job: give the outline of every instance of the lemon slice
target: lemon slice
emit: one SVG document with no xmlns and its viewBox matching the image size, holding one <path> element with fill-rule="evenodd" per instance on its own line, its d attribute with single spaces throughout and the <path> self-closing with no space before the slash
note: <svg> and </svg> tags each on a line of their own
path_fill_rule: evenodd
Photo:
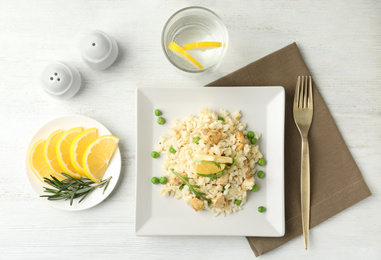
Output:
<svg viewBox="0 0 381 260">
<path fill-rule="evenodd" d="M 43 152 L 45 160 L 48 166 L 51 171 L 58 175 L 62 172 L 62 170 L 57 159 L 56 146 L 59 139 L 62 136 L 63 132 L 60 128 L 51 134 L 50 135 L 47 140 Z"/>
<path fill-rule="evenodd" d="M 79 178 L 82 176 L 76 170 L 72 164 L 70 158 L 70 148 L 73 141 L 78 134 L 82 132 L 83 128 L 81 127 L 77 127 L 68 130 L 62 134 L 62 135 L 59 139 L 56 146 L 56 150 L 58 162 L 63 172 L 73 177 L 74 178 Z"/>
<path fill-rule="evenodd" d="M 225 164 L 220 164 L 221 168 L 221 169 L 216 165 L 212 163 L 207 163 L 203 162 L 201 163 L 196 163 L 194 169 L 196 173 L 205 174 L 211 174 L 219 172 L 225 169 Z"/>
<path fill-rule="evenodd" d="M 73 166 L 76 171 L 84 176 L 84 172 L 82 164 L 83 158 L 84 153 L 86 148 L 98 137 L 97 130 L 96 128 L 89 128 L 76 136 L 73 141 L 70 148 L 70 159 Z"/>
<path fill-rule="evenodd" d="M 168 48 L 173 51 L 173 53 L 187 61 L 191 64 L 194 65 L 200 69 L 203 69 L 203 66 L 194 58 L 187 52 L 181 47 L 179 45 L 172 41 L 169 45 Z"/>
<path fill-rule="evenodd" d="M 233 163 L 233 158 L 229 157 L 213 155 L 201 154 L 195 154 L 194 159 L 196 160 L 213 161 L 219 163 L 229 163 L 229 164 Z"/>
<path fill-rule="evenodd" d="M 106 135 L 98 138 L 89 145 L 86 149 L 84 153 L 83 159 L 83 163 L 82 163 L 84 170 L 86 176 L 95 182 L 99 183 L 102 179 L 113 155 L 118 146 L 119 138 L 111 135 Z"/>
<path fill-rule="evenodd" d="M 220 42 L 192 42 L 194 43 L 190 43 L 183 45 L 183 49 L 186 50 L 205 51 L 211 49 L 222 47 L 222 43 Z"/>
<path fill-rule="evenodd" d="M 60 175 L 57 175 L 53 172 L 51 171 L 46 162 L 44 155 L 45 144 L 46 144 L 45 140 L 41 139 L 40 139 L 33 145 L 29 155 L 29 161 L 30 167 L 36 176 L 37 176 L 42 182 L 44 177 L 49 178 L 50 178 L 50 174 L 51 175 L 55 177 L 59 180 L 65 179 Z"/>
</svg>

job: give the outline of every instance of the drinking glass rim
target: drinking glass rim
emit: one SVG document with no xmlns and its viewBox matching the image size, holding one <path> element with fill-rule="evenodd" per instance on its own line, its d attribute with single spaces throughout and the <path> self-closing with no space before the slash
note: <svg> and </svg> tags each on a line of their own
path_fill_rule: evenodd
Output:
<svg viewBox="0 0 381 260">
<path fill-rule="evenodd" d="M 180 67 L 170 59 L 167 53 L 166 48 L 164 44 L 164 33 L 165 29 L 170 21 L 178 14 L 189 9 L 199 9 L 210 13 L 216 17 L 221 23 L 226 31 L 227 32 L 227 30 L 226 26 L 221 18 L 216 13 L 209 9 L 201 6 L 188 6 L 177 11 L 169 17 L 164 26 L 162 31 L 161 38 L 161 43 L 163 51 L 167 60 L 180 70 L 183 71 L 191 73 L 201 73 L 209 70 L 209 69 L 214 67 L 215 66 L 211 66 L 210 68 L 198 70 L 199 71 L 194 71 L 186 69 Z M 227 33 L 227 38 L 228 36 L 229 38 L 228 33 Z M 225 42 L 226 46 L 227 48 L 227 42 L 226 44 Z"/>
</svg>

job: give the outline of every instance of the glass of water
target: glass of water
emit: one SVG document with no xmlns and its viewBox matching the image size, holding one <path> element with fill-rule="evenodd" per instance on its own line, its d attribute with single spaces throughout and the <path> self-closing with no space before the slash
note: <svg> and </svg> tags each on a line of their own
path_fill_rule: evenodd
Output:
<svg viewBox="0 0 381 260">
<path fill-rule="evenodd" d="M 200 73 L 213 70 L 220 64 L 226 52 L 228 45 L 228 33 L 226 27 L 219 16 L 210 10 L 202 7 L 193 6 L 182 9 L 171 16 L 164 26 L 162 34 L 162 45 L 165 56 L 174 66 L 182 71 L 193 73 Z M 194 47 L 200 45 L 200 43 L 205 45 L 211 44 L 216 46 L 209 48 L 199 48 L 183 49 L 190 44 Z M 176 45 L 176 51 L 168 47 L 171 43 Z M 186 55 L 179 55 L 179 51 L 183 54 L 184 50 Z"/>
</svg>

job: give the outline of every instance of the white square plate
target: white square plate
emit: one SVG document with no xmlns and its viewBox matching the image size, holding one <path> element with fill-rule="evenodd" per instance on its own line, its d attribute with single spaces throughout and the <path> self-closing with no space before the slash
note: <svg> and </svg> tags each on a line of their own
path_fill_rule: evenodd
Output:
<svg viewBox="0 0 381 260">
<path fill-rule="evenodd" d="M 137 164 L 136 187 L 136 209 L 135 230 L 137 235 L 213 235 L 236 236 L 283 236 L 285 231 L 284 194 L 284 134 L 285 96 L 284 87 L 208 87 L 186 88 L 148 88 L 142 87 L 137 89 Z M 196 212 L 182 200 L 177 200 L 170 196 L 164 197 L 160 195 L 160 184 L 153 185 L 150 179 L 154 176 L 161 177 L 163 156 L 155 159 L 150 156 L 161 135 L 168 132 L 172 120 L 179 120 L 190 114 L 197 115 L 200 109 L 208 107 L 218 113 L 222 107 L 232 113 L 240 109 L 242 116 L 239 121 L 247 123 L 247 130 L 262 133 L 259 143 L 260 149 L 267 163 L 262 169 L 266 172 L 264 179 L 255 178 L 260 190 L 256 192 L 248 191 L 248 199 L 242 210 L 225 216 L 220 215 L 216 217 L 209 211 L 205 210 Z M 154 113 L 154 109 L 160 109 L 167 122 L 163 125 L 157 124 L 157 118 Z M 265 206 L 267 210 L 263 213 L 258 212 L 258 206 Z"/>
</svg>

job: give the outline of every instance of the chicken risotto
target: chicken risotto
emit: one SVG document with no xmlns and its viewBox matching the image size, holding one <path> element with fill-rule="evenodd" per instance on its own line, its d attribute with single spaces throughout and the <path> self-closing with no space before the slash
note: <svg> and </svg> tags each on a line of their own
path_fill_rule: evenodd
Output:
<svg viewBox="0 0 381 260">
<path fill-rule="evenodd" d="M 219 115 L 211 109 L 203 108 L 197 116 L 189 115 L 178 121 L 172 121 L 173 125 L 168 133 L 162 135 L 159 142 L 155 147 L 158 152 L 165 157 L 162 167 L 163 177 L 167 180 L 162 186 L 160 192 L 164 197 L 170 195 L 177 199 L 182 199 L 196 211 L 209 210 L 216 216 L 220 214 L 225 215 L 241 210 L 247 200 L 247 191 L 256 190 L 254 177 L 255 167 L 259 159 L 263 157 L 257 144 L 260 134 L 246 131 L 246 124 L 240 121 L 241 114 L 238 110 L 231 115 L 227 110 L 221 109 Z"/>
</svg>

